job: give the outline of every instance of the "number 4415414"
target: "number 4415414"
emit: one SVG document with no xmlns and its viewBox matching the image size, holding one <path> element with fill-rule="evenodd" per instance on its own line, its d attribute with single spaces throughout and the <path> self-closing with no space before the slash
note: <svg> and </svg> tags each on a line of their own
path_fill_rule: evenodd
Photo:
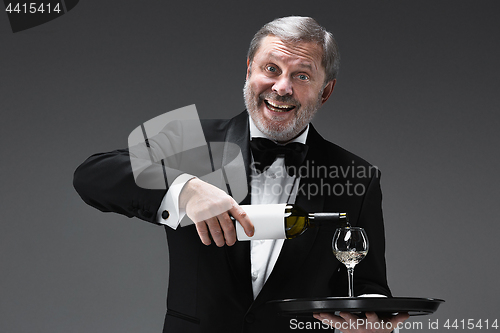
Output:
<svg viewBox="0 0 500 333">
<path fill-rule="evenodd" d="M 13 13 L 23 13 L 25 14 L 30 13 L 34 14 L 35 13 L 53 13 L 51 12 L 60 13 L 61 11 L 59 3 L 54 4 L 46 3 L 48 4 L 40 3 L 42 4 L 32 3 L 19 3 L 15 4 L 9 3 L 6 8 L 6 12 Z"/>
<path fill-rule="evenodd" d="M 486 320 L 478 319 L 480 320 L 473 319 L 469 319 L 465 320 L 465 319 L 460 320 L 456 319 L 454 321 L 447 319 L 443 326 L 448 329 L 463 329 L 461 330 L 468 329 L 470 330 L 475 329 L 498 329 L 499 325 L 497 319 L 491 322 L 487 318 Z"/>
</svg>

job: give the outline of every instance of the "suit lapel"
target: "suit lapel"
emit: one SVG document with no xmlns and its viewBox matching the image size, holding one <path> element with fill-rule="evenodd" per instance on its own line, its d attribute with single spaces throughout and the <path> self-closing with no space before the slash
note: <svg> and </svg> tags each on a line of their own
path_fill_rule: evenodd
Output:
<svg viewBox="0 0 500 333">
<path fill-rule="evenodd" d="M 250 178 L 250 174 L 251 152 L 249 143 L 250 139 L 249 128 L 248 114 L 246 111 L 241 113 L 237 116 L 231 119 L 229 123 L 225 139 L 226 144 L 227 142 L 236 144 L 240 147 L 244 162 L 247 179 L 248 181 Z M 227 165 L 230 161 L 228 159 L 227 149 L 225 149 L 223 157 L 223 165 Z"/>
<path fill-rule="evenodd" d="M 314 177 L 305 177 L 300 179 L 300 185 L 299 192 L 297 196 L 296 203 L 306 211 L 310 213 L 318 212 L 322 212 L 324 208 L 324 197 L 321 193 L 321 179 Z M 325 164 L 323 149 L 325 141 L 314 128 L 311 123 L 310 126 L 308 136 L 306 143 L 308 146 L 308 152 L 304 164 L 311 166 L 320 166 Z"/>
</svg>

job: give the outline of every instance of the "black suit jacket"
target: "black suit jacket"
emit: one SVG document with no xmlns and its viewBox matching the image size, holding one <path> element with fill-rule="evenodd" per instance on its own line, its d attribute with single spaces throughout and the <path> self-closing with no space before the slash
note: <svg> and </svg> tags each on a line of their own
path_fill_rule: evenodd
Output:
<svg viewBox="0 0 500 333">
<path fill-rule="evenodd" d="M 164 332 L 281 332 L 291 330 L 290 318 L 278 315 L 266 302 L 277 299 L 309 297 L 347 296 L 347 274 L 344 266 L 337 261 L 331 250 L 331 245 L 334 229 L 327 226 L 310 229 L 300 237 L 285 241 L 279 257 L 271 274 L 257 298 L 253 299 L 250 269 L 250 242 L 242 241 L 230 247 L 205 246 L 200 242 L 194 224 L 174 230 L 165 226 L 168 241 L 170 260 L 169 287 Z M 354 288 L 356 294 L 375 293 L 390 295 L 386 280 L 384 227 L 381 207 L 380 172 L 364 160 L 325 140 L 324 140 L 311 125 L 307 140 L 309 148 L 305 163 L 310 166 L 308 174 L 302 174 L 299 192 L 295 203 L 309 212 L 348 212 L 351 225 L 365 227 L 370 243 L 370 249 L 365 259 L 356 266 Z M 93 155 L 75 171 L 74 186 L 85 202 L 103 211 L 111 211 L 152 222 L 166 190 L 149 190 L 138 187 L 134 182 L 127 150 L 118 150 L 113 152 Z M 229 120 L 203 120 L 202 124 L 207 142 L 231 142 L 240 145 L 247 167 L 250 160 L 248 113 L 244 112 Z M 301 321 L 315 321 L 311 317 L 297 319 Z M 249 195 L 243 203 L 249 203 Z"/>
</svg>

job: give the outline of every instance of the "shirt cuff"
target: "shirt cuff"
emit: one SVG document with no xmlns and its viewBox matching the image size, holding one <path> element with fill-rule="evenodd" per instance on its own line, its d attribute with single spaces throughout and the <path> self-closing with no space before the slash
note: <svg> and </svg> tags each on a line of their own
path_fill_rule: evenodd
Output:
<svg viewBox="0 0 500 333">
<path fill-rule="evenodd" d="M 190 180 L 197 177 L 189 174 L 182 174 L 176 178 L 169 188 L 163 199 L 157 212 L 157 222 L 168 226 L 175 230 L 178 226 L 180 222 L 185 215 L 185 211 L 184 207 L 179 207 L 179 197 L 182 190 L 185 184 Z"/>
</svg>

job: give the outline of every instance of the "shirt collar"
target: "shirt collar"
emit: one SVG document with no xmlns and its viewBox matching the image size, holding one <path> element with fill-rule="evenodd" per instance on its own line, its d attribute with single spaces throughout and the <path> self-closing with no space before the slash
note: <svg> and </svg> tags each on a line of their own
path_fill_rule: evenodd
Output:
<svg viewBox="0 0 500 333">
<path fill-rule="evenodd" d="M 270 140 L 274 141 L 276 141 L 268 137 L 258 129 L 249 114 L 250 134 L 250 138 L 258 137 L 270 139 Z M 305 144 L 307 139 L 307 137 L 309 130 L 309 123 L 306 128 L 302 133 L 302 134 L 295 138 L 285 143 L 297 142 Z"/>
</svg>

